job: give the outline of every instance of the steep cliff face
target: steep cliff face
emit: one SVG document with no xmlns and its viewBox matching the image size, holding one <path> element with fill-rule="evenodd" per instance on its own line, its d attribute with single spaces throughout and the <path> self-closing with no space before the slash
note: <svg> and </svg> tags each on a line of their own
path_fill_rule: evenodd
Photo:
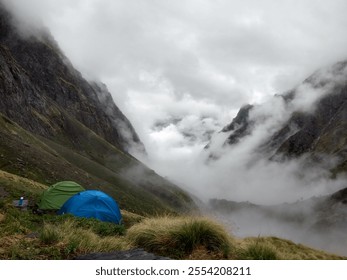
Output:
<svg viewBox="0 0 347 280">
<path fill-rule="evenodd" d="M 13 18 L 0 4 L 0 169 L 47 184 L 51 184 L 60 180 L 76 180 L 88 188 L 101 189 L 115 197 L 123 209 L 145 214 L 163 212 L 185 212 L 195 207 L 190 197 L 182 190 L 159 176 L 129 154 L 130 149 L 145 152 L 144 147 L 129 121 L 117 107 L 105 85 L 95 82 L 87 82 L 71 64 L 48 33 L 43 31 L 35 31 L 35 35 L 22 33 L 12 24 Z"/>
<path fill-rule="evenodd" d="M 24 38 L 19 33 L 17 29 L 11 25 L 11 17 L 4 9 L 0 9 L 1 23 L 0 46 L 1 76 L 1 92 L 7 97 L 0 100 L 0 111 L 26 129 L 45 137 L 56 138 L 63 134 L 70 136 L 65 132 L 69 126 L 67 114 L 75 119 L 118 148 L 128 151 L 133 144 L 144 150 L 144 148 L 132 126 L 115 104 L 105 85 L 94 83 L 90 84 L 72 66 L 49 34 L 39 33 L 36 37 L 32 35 Z M 74 135 L 63 139 L 78 148 L 78 144 L 73 141 Z M 20 115 L 18 113 L 20 107 Z"/>
<path fill-rule="evenodd" d="M 314 103 L 315 108 L 313 112 L 295 111 L 285 125 L 273 137 L 271 141 L 274 146 L 278 146 L 277 153 L 285 155 L 289 157 L 302 155 L 305 153 L 321 153 L 340 156 L 345 159 L 346 155 L 347 131 L 347 65 L 347 61 L 343 62 L 339 62 L 330 68 L 326 78 L 323 74 L 314 74 L 304 82 L 309 83 L 315 89 L 323 88 L 328 84 L 327 92 Z M 288 136 L 283 140 L 284 134 Z"/>
<path fill-rule="evenodd" d="M 233 132 L 228 136 L 226 143 L 224 144 L 231 144 L 231 145 L 236 143 L 243 137 L 247 135 L 251 132 L 251 128 L 253 123 L 254 122 L 249 119 L 249 113 L 253 106 L 248 104 L 248 105 L 243 106 L 239 111 L 237 115 L 232 121 L 229 125 L 225 126 L 221 131 L 225 133 L 229 132 Z"/>
</svg>

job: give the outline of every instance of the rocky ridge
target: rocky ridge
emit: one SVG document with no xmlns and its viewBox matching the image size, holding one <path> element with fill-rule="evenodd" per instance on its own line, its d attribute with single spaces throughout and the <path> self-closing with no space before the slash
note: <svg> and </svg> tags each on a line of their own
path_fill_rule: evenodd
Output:
<svg viewBox="0 0 347 280">
<path fill-rule="evenodd" d="M 259 146 L 258 152 L 260 152 L 272 159 L 281 160 L 300 157 L 304 155 L 316 161 L 326 157 L 326 156 L 335 158 L 337 163 L 332 170 L 334 174 L 347 170 L 347 61 L 343 61 L 335 64 L 330 67 L 317 71 L 296 88 L 283 94 L 278 94 L 272 98 L 279 98 L 283 100 L 285 108 L 290 114 L 287 120 Z M 237 115 L 229 125 L 225 126 L 220 133 L 224 133 L 228 135 L 224 145 L 235 145 L 246 136 L 252 134 L 256 123 L 250 116 L 259 105 L 247 105 L 242 107 Z M 296 105 L 299 99 L 304 99 L 306 94 L 317 94 L 309 110 Z"/>
</svg>

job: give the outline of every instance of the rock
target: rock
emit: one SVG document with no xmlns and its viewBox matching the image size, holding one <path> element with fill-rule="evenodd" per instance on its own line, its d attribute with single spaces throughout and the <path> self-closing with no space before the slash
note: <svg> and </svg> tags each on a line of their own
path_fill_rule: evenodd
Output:
<svg viewBox="0 0 347 280">
<path fill-rule="evenodd" d="M 164 257 L 155 255 L 147 252 L 142 249 L 131 249 L 133 250 L 120 251 L 116 251 L 105 253 L 93 253 L 81 256 L 76 257 L 75 259 L 78 260 L 169 260 L 169 258 Z"/>
<path fill-rule="evenodd" d="M 27 238 L 34 239 L 39 238 L 40 234 L 37 232 L 33 232 L 31 233 L 26 235 L 25 237 Z"/>
<path fill-rule="evenodd" d="M 335 64 L 327 68 L 316 72 L 303 82 L 301 87 L 296 88 L 286 93 L 274 95 L 274 98 L 283 98 L 288 110 L 294 106 L 293 102 L 302 95 L 308 94 L 303 89 L 307 88 L 307 91 L 315 91 L 323 93 L 315 102 L 312 106 L 312 110 L 297 110 L 291 113 L 287 121 L 276 131 L 271 135 L 258 147 L 257 151 L 264 152 L 264 156 L 270 155 L 270 159 L 280 159 L 295 158 L 306 155 L 313 163 L 323 155 L 333 156 L 335 159 L 339 159 L 339 166 L 336 167 L 338 172 L 347 171 L 347 74 L 347 60 Z M 233 145 L 243 140 L 244 137 L 251 134 L 254 128 L 253 122 L 249 118 L 249 113 L 254 107 L 250 105 L 246 105 L 240 109 L 237 115 L 230 124 L 224 127 L 222 132 L 226 133 L 230 133 L 225 144 Z"/>
<path fill-rule="evenodd" d="M 225 144 L 232 144 L 230 145 L 237 143 L 240 139 L 249 134 L 251 130 L 251 125 L 254 123 L 249 120 L 249 113 L 253 107 L 253 106 L 249 104 L 242 107 L 241 108 L 238 113 L 236 117 L 233 119 L 231 123 L 222 129 L 222 132 L 228 132 L 232 131 Z"/>
</svg>

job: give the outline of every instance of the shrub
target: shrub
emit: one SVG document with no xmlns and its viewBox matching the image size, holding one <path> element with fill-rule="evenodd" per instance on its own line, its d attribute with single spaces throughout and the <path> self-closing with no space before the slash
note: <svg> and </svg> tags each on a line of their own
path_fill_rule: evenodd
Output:
<svg viewBox="0 0 347 280">
<path fill-rule="evenodd" d="M 54 226 L 49 224 L 46 224 L 40 234 L 39 238 L 43 244 L 49 245 L 54 244 L 58 242 L 60 237 L 58 229 Z"/>
<path fill-rule="evenodd" d="M 66 256 L 73 254 L 75 254 L 79 247 L 79 242 L 77 240 L 71 239 L 73 240 L 70 240 L 64 250 L 65 255 L 68 255 Z"/>
<path fill-rule="evenodd" d="M 205 218 L 169 217 L 164 218 L 157 218 L 147 219 L 139 224 L 135 225 L 128 230 L 127 238 L 136 246 L 142 247 L 151 252 L 171 257 L 172 258 L 184 258 L 189 256 L 195 249 L 203 247 L 209 252 L 217 253 L 223 257 L 227 256 L 231 248 L 231 241 L 229 236 L 221 226 Z"/>
<path fill-rule="evenodd" d="M 90 227 L 84 228 L 78 225 L 82 221 L 78 221 L 71 219 L 66 221 L 59 225 L 59 232 L 61 239 L 59 244 L 63 247 L 63 251 L 65 255 L 65 257 L 69 258 L 73 255 L 78 254 L 84 254 L 92 252 L 103 252 L 115 250 L 122 250 L 130 248 L 128 242 L 125 242 L 123 237 L 113 236 L 101 237 L 94 232 Z"/>
</svg>

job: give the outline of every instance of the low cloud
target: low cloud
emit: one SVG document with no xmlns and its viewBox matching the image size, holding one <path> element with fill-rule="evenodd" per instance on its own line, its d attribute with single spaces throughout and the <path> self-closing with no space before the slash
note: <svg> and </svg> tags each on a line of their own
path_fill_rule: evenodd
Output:
<svg viewBox="0 0 347 280">
<path fill-rule="evenodd" d="M 249 121 L 252 125 L 249 135 L 244 136 L 238 143 L 231 145 L 224 145 L 226 138 L 235 131 L 214 133 L 208 150 L 203 150 L 203 141 L 198 142 L 187 150 L 187 145 L 182 145 L 185 140 L 179 130 L 179 124 L 171 125 L 158 132 L 156 136 L 167 133 L 168 137 L 162 141 L 168 141 L 167 147 L 159 152 L 157 157 L 155 152 L 151 153 L 149 164 L 161 173 L 183 185 L 196 195 L 206 200 L 210 198 L 223 198 L 236 201 L 249 201 L 260 204 L 273 204 L 287 202 L 293 202 L 298 200 L 331 193 L 345 187 L 346 178 L 342 177 L 334 180 L 330 179 L 329 169 L 336 165 L 337 159 L 325 157 L 324 165 L 308 165 L 305 157 L 280 162 L 268 160 L 272 155 L 265 154 L 258 148 L 265 143 L 280 129 L 284 126 L 294 112 L 303 111 L 307 113 L 314 112 L 314 106 L 318 100 L 327 94 L 331 94 L 332 89 L 347 76 L 346 67 L 332 73 L 335 69 L 331 67 L 318 73 L 313 81 L 304 83 L 295 89 L 294 99 L 287 101 L 280 96 L 268 98 L 264 103 L 255 105 L 249 112 Z M 164 153 L 175 145 L 169 141 L 175 141 L 180 144 L 170 154 Z M 215 160 L 209 160 L 211 153 L 215 156 Z M 159 143 L 158 147 L 166 145 L 163 143 Z"/>
<path fill-rule="evenodd" d="M 25 0 L 2 0 L 15 14 L 21 26 L 25 26 L 23 33 L 29 32 L 31 24 L 38 26 L 42 23 L 48 28 L 72 63 L 89 79 L 101 80 L 107 85 L 117 105 L 131 121 L 146 147 L 148 157 L 138 154 L 148 165 L 162 175 L 168 177 L 202 199 L 218 198 L 267 204 L 293 201 L 333 192 L 344 186 L 345 179 L 330 180 L 326 173 L 326 167 L 315 166 L 303 169 L 305 159 L 293 160 L 283 163 L 269 161 L 257 152 L 257 148 L 286 122 L 294 110 L 312 111 L 317 100 L 324 95 L 333 83 L 328 82 L 337 75 L 331 70 L 320 72 L 307 83 L 300 85 L 305 78 L 316 69 L 347 57 L 346 16 L 347 2 L 343 0 L 330 1 L 316 0 L 291 1 L 259 0 L 232 1 L 226 0 L 186 1 L 182 2 L 157 0 L 145 1 L 99 0 L 81 1 Z M 229 134 L 218 132 L 232 120 L 241 106 L 248 103 L 257 104 L 249 115 L 254 122 L 253 132 L 233 146 L 222 146 Z M 297 93 L 294 100 L 287 104 L 280 98 L 272 98 L 273 95 L 295 87 Z M 219 160 L 208 160 L 211 150 L 219 155 Z M 318 88 L 315 80 L 322 81 L 322 76 L 329 81 Z M 203 149 L 213 137 L 209 150 Z"/>
</svg>

